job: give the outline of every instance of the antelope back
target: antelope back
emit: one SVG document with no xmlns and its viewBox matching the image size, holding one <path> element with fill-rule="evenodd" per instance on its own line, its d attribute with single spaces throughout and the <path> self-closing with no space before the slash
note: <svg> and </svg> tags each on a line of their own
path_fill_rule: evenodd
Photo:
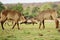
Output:
<svg viewBox="0 0 60 40">
<path fill-rule="evenodd" d="M 11 19 L 17 21 L 21 15 L 22 14 L 15 10 L 3 10 L 1 14 L 1 19 L 3 20 L 7 18 L 7 19 Z"/>
<path fill-rule="evenodd" d="M 53 19 L 56 19 L 57 17 L 57 12 L 54 10 L 46 10 L 41 12 L 40 12 L 38 16 L 36 17 L 39 21 L 40 20 L 46 19 L 52 16 Z"/>
<path fill-rule="evenodd" d="M 10 19 L 19 19 L 19 13 L 16 11 L 10 11 L 9 13 L 8 11 L 7 18 Z"/>
</svg>

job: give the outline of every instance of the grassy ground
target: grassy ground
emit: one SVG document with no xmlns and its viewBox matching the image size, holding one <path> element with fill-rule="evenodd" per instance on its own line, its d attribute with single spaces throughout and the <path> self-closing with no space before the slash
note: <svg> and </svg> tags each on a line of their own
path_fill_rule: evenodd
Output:
<svg viewBox="0 0 60 40">
<path fill-rule="evenodd" d="M 9 26 L 4 24 L 5 31 L 4 29 L 4 32 L 1 28 L 1 25 L 0 28 L 0 40 L 60 40 L 60 31 L 59 33 L 55 27 L 55 26 L 54 22 L 45 22 L 46 29 L 45 27 L 44 31 L 41 27 L 41 29 L 38 29 L 39 24 L 35 24 L 34 26 L 31 24 L 26 24 L 28 25 L 24 24 L 20 25 L 21 30 L 19 30 L 18 31 L 17 26 L 12 30 L 12 28 L 11 30 L 12 26 Z"/>
</svg>

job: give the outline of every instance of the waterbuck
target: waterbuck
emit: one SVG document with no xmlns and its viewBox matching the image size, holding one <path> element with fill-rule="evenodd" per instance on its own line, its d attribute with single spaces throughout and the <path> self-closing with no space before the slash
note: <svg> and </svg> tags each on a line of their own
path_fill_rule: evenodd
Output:
<svg viewBox="0 0 60 40">
<path fill-rule="evenodd" d="M 18 30 L 19 28 L 20 30 L 19 25 L 18 20 L 19 22 L 21 15 L 22 17 L 22 14 L 16 10 L 4 10 L 1 12 L 1 16 L 0 21 L 3 31 L 4 29 L 3 25 L 6 20 L 12 20 L 14 23 L 12 29 L 14 28 L 17 23 Z"/>
<path fill-rule="evenodd" d="M 21 24 L 26 21 L 25 17 L 22 13 L 22 16 L 20 16 L 19 23 L 20 24 Z M 13 23 L 13 21 L 9 20 L 4 24 L 8 24 L 10 27 Z M 11 24 L 7 23 L 10 22 L 11 22 Z"/>
<path fill-rule="evenodd" d="M 48 9 L 50 10 L 46 10 L 39 13 L 35 18 L 36 19 L 39 21 L 40 21 L 39 28 L 40 29 L 42 23 L 43 25 L 43 30 L 45 28 L 44 21 L 46 19 L 51 17 L 51 18 L 55 20 L 56 26 L 57 29 L 59 26 L 59 21 L 57 19 L 57 11 L 56 11 L 53 9 Z"/>
</svg>

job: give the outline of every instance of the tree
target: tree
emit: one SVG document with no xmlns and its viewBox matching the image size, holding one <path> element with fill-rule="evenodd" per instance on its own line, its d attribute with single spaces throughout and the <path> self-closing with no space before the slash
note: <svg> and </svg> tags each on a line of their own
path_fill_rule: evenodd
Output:
<svg viewBox="0 0 60 40">
<path fill-rule="evenodd" d="M 16 10 L 21 11 L 19 12 L 23 12 L 23 9 L 22 4 L 20 4 L 18 3 Z"/>
<path fill-rule="evenodd" d="M 22 4 L 18 3 L 17 5 L 10 8 L 8 9 L 17 10 L 20 12 L 23 12 L 23 9 Z"/>
<path fill-rule="evenodd" d="M 39 11 L 40 8 L 38 7 L 33 7 L 32 12 L 33 13 L 29 16 L 34 17 L 35 17 Z"/>
<path fill-rule="evenodd" d="M 52 3 L 47 3 L 43 4 L 40 8 L 40 11 L 43 11 L 49 9 L 53 9 Z"/>
<path fill-rule="evenodd" d="M 6 8 L 2 5 L 4 4 L 0 2 L 0 12 L 4 9 Z"/>
<path fill-rule="evenodd" d="M 23 13 L 25 17 L 29 18 L 30 12 L 30 7 L 27 7 L 26 10 L 25 9 Z"/>
<path fill-rule="evenodd" d="M 60 6 L 59 4 L 57 8 L 58 18 L 60 18 Z"/>
<path fill-rule="evenodd" d="M 38 12 L 40 8 L 38 7 L 34 7 L 33 6 L 32 13 L 37 13 Z"/>
</svg>

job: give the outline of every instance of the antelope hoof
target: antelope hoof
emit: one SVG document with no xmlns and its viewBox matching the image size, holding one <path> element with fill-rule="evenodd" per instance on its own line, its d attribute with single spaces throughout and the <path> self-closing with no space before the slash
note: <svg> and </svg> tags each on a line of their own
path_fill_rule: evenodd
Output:
<svg viewBox="0 0 60 40">
<path fill-rule="evenodd" d="M 3 30 L 4 30 L 3 26 L 2 29 Z"/>
<path fill-rule="evenodd" d="M 46 27 L 42 28 L 45 29 L 45 28 Z"/>
<path fill-rule="evenodd" d="M 3 29 L 4 31 L 4 28 Z"/>
<path fill-rule="evenodd" d="M 14 29 L 13 27 L 12 29 Z"/>
<path fill-rule="evenodd" d="M 17 29 L 20 30 L 20 28 Z"/>
<path fill-rule="evenodd" d="M 39 28 L 40 30 L 40 27 Z"/>
<path fill-rule="evenodd" d="M 57 30 L 59 27 L 56 27 Z"/>
</svg>

